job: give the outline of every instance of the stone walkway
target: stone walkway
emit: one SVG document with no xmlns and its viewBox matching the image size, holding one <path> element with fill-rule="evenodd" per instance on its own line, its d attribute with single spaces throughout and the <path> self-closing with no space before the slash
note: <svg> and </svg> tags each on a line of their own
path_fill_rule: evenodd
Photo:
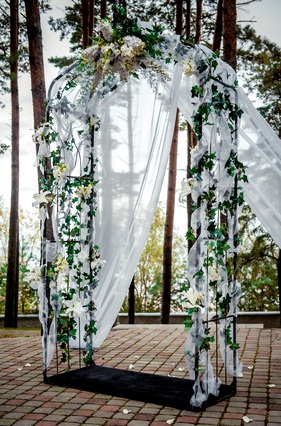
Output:
<svg viewBox="0 0 281 426">
<path fill-rule="evenodd" d="M 0 330 L 0 426 L 8 425 L 23 426 L 69 426 L 78 425 L 135 426 L 199 425 L 238 426 L 246 424 L 242 417 L 247 416 L 253 426 L 274 426 L 281 425 L 281 329 L 264 329 L 260 327 L 238 326 L 238 340 L 241 347 L 239 354 L 244 364 L 243 377 L 238 379 L 238 390 L 236 395 L 201 412 L 181 411 L 177 409 L 111 396 L 109 390 L 108 394 L 95 394 L 78 390 L 47 385 L 42 382 L 42 352 L 39 332 L 18 330 L 14 333 L 6 330 Z M 96 353 L 95 359 L 97 364 L 125 369 L 132 368 L 136 371 L 140 371 L 165 375 L 169 374 L 179 377 L 185 377 L 187 373 L 183 356 L 183 344 L 186 336 L 181 325 L 137 325 L 133 326 L 119 325 L 112 330 L 103 345 Z"/>
</svg>

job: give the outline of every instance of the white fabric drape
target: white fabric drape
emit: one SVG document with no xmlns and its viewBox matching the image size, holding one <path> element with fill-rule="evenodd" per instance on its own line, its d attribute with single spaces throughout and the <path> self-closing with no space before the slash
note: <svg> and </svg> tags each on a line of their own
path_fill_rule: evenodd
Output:
<svg viewBox="0 0 281 426">
<path fill-rule="evenodd" d="M 118 315 L 120 309 L 135 271 L 151 225 L 158 200 L 167 164 L 173 132 L 181 78 L 181 70 L 176 66 L 174 70 L 172 90 L 167 91 L 160 83 L 154 91 L 147 81 L 132 79 L 125 85 L 119 86 L 110 97 L 103 100 L 101 107 L 100 114 L 103 118 L 99 135 L 95 143 L 97 153 L 100 160 L 97 175 L 99 181 L 97 199 L 99 205 L 96 221 L 96 243 L 100 246 L 101 257 L 106 260 L 106 264 L 99 276 L 100 282 L 94 291 L 94 297 L 96 308 L 97 334 L 93 338 L 94 347 L 100 346 Z"/>
<path fill-rule="evenodd" d="M 254 107 L 252 103 L 242 89 L 238 88 L 239 101 L 244 112 L 241 121 L 239 132 L 240 137 L 239 142 L 239 159 L 247 168 L 246 172 L 248 177 L 249 183 L 245 185 L 244 191 L 246 200 L 265 228 L 279 246 L 281 248 L 281 146 L 281 142 L 274 131 L 266 121 Z"/>
</svg>

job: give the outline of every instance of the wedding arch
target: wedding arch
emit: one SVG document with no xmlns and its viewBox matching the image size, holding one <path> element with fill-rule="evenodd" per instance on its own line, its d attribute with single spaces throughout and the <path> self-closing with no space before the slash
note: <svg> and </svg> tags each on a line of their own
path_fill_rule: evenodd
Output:
<svg viewBox="0 0 281 426">
<path fill-rule="evenodd" d="M 185 235 L 194 242 L 188 257 L 187 279 L 190 287 L 187 292 L 178 296 L 187 315 L 186 325 L 189 330 L 184 350 L 192 391 L 185 406 L 200 409 L 236 391 L 236 376 L 242 375 L 242 365 L 238 358 L 235 326 L 241 289 L 235 275 L 238 245 L 238 216 L 245 194 L 247 200 L 280 246 L 281 217 L 276 194 L 278 187 L 272 187 L 270 179 L 280 179 L 281 152 L 278 138 L 256 110 L 238 85 L 234 71 L 203 46 L 182 45 L 178 36 L 163 33 L 162 27 L 127 19 L 127 27 L 104 20 L 100 22 L 100 35 L 75 63 L 63 69 L 51 85 L 48 96 L 47 120 L 35 133 L 34 140 L 38 145 L 38 166 L 43 175 L 40 193 L 35 195 L 35 205 L 40 208 L 43 261 L 40 270 L 32 276 L 32 286 L 38 289 L 43 337 L 43 364 L 45 381 L 52 383 L 68 383 L 60 368 L 70 368 L 71 352 L 82 348 L 84 365 L 88 368 L 96 368 L 93 361 L 94 349 L 102 344 L 118 315 L 146 240 L 156 207 L 167 164 L 177 107 L 192 126 L 198 142 L 191 154 L 191 178 L 183 180 L 180 198 L 183 203 L 189 195 L 193 204 L 191 227 Z M 210 351 L 214 348 L 220 352 L 226 371 L 235 377 L 230 385 L 222 384 L 216 367 L 212 365 Z M 47 216 L 52 222 L 55 240 L 46 240 L 45 225 Z M 57 365 L 57 375 L 48 378 L 47 371 L 54 358 Z M 215 334 L 209 332 L 215 323 Z"/>
</svg>

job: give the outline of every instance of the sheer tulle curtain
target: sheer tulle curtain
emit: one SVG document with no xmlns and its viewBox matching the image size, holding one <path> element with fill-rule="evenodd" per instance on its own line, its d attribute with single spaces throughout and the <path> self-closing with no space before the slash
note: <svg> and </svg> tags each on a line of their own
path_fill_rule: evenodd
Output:
<svg viewBox="0 0 281 426">
<path fill-rule="evenodd" d="M 101 272 L 98 285 L 94 291 L 94 299 L 96 307 L 97 334 L 93 338 L 93 345 L 98 348 L 106 337 L 118 314 L 135 271 L 149 231 L 157 204 L 168 160 L 178 102 L 181 78 L 181 70 L 176 65 L 173 72 L 172 83 L 168 89 L 159 84 L 153 89 L 145 79 L 139 80 L 131 78 L 128 84 L 120 86 L 109 96 L 102 101 L 99 113 L 103 118 L 98 137 L 95 142 L 96 151 L 100 160 L 96 177 L 99 181 L 97 199 L 99 208 L 96 219 L 95 240 L 101 251 L 101 258 L 106 260 L 106 265 Z"/>
<path fill-rule="evenodd" d="M 275 132 L 257 110 L 242 89 L 238 87 L 237 92 L 240 105 L 244 112 L 240 121 L 238 147 L 239 159 L 247 168 L 246 172 L 248 177 L 249 183 L 244 185 L 245 199 L 259 219 L 262 224 L 278 245 L 281 248 L 281 141 Z M 192 119 L 193 109 L 191 95 L 191 89 L 195 82 L 195 76 L 187 77 L 183 76 L 182 82 L 181 93 L 179 100 L 179 108 L 187 120 L 191 123 Z M 223 64 L 226 71 L 229 68 L 227 64 Z"/>
<path fill-rule="evenodd" d="M 279 246 L 281 248 L 281 146 L 281 142 L 277 135 L 256 109 L 241 88 L 238 88 L 239 101 L 244 112 L 241 120 L 239 132 L 240 136 L 239 141 L 239 158 L 247 167 L 247 172 L 249 183 L 245 185 L 244 191 L 246 200 L 265 228 Z"/>
</svg>

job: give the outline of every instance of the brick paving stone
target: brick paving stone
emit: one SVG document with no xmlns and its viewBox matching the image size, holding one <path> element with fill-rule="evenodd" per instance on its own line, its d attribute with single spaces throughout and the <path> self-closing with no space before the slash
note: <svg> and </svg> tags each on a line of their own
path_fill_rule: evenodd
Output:
<svg viewBox="0 0 281 426">
<path fill-rule="evenodd" d="M 144 407 L 140 409 L 139 413 L 155 414 L 158 414 L 160 410 L 159 408 L 152 408 L 144 406 Z"/>
<path fill-rule="evenodd" d="M 13 425 L 15 424 L 14 419 L 6 419 L 2 418 L 1 421 L 1 426 L 6 426 Z"/>
<path fill-rule="evenodd" d="M 135 416 L 135 414 L 131 412 L 126 414 L 123 413 L 123 412 L 119 412 L 115 414 L 111 417 L 114 419 L 122 419 L 128 421 L 134 418 Z M 100 413 L 97 413 L 97 417 L 98 415 Z"/>
<path fill-rule="evenodd" d="M 28 414 L 26 413 L 34 412 L 34 407 L 23 406 L 19 406 L 15 408 L 14 411 L 15 412 L 23 413 Z"/>
<path fill-rule="evenodd" d="M 208 418 L 203 418 L 201 417 L 198 421 L 198 425 L 212 426 L 216 425 L 216 426 L 220 424 L 220 420 L 217 418 L 212 418 L 206 419 Z"/>
<path fill-rule="evenodd" d="M 76 423 L 83 424 L 83 422 L 85 422 L 87 418 L 83 416 L 79 416 L 71 415 L 73 416 L 66 417 L 64 420 L 64 422 L 68 422 L 71 426 L 72 423 Z"/>
<path fill-rule="evenodd" d="M 180 423 L 181 425 L 196 424 L 197 424 L 198 420 L 198 418 L 197 417 L 187 416 L 179 416 L 177 419 L 177 423 Z"/>
<path fill-rule="evenodd" d="M 12 413 L 8 413 L 3 416 L 2 419 L 12 419 L 16 420 L 20 419 L 25 416 L 25 413 L 24 413 L 10 412 Z"/>
<path fill-rule="evenodd" d="M 108 426 L 125 426 L 129 424 L 129 420 L 117 419 L 110 419 L 106 421 L 105 425 Z"/>
<path fill-rule="evenodd" d="M 232 419 L 230 423 L 230 420 L 228 419 L 222 419 L 219 424 L 221 426 L 241 426 L 241 420 L 236 420 Z"/>
<path fill-rule="evenodd" d="M 19 420 L 12 424 L 15 426 L 32 426 L 36 424 L 36 425 L 40 424 L 35 420 Z"/>
</svg>

